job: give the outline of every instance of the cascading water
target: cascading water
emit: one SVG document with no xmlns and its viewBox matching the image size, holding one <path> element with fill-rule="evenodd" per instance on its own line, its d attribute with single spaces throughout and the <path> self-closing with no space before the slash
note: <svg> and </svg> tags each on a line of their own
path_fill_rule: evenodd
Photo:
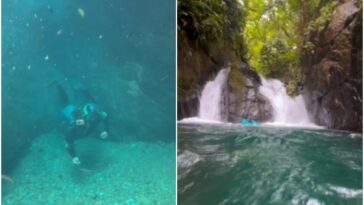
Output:
<svg viewBox="0 0 364 205">
<path fill-rule="evenodd" d="M 315 126 L 315 124 L 310 120 L 302 95 L 292 98 L 288 95 L 284 86 L 282 82 L 278 80 L 274 79 L 265 79 L 261 76 L 262 84 L 259 89 L 260 93 L 266 97 L 267 97 L 271 104 L 274 110 L 273 113 L 273 123 L 276 124 L 285 125 L 308 126 Z"/>
<path fill-rule="evenodd" d="M 224 68 L 226 69 L 221 69 L 213 81 L 210 81 L 206 83 L 202 92 L 200 100 L 199 113 L 199 118 L 206 120 L 219 121 L 221 121 L 221 104 L 222 92 L 223 88 L 227 81 L 228 76 L 230 71 L 230 68 Z"/>
</svg>

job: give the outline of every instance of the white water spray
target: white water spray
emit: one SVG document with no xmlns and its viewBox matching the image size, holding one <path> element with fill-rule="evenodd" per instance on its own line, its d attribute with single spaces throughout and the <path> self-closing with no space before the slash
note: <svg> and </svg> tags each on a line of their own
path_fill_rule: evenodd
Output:
<svg viewBox="0 0 364 205">
<path fill-rule="evenodd" d="M 225 69 L 221 69 L 213 81 L 210 81 L 206 83 L 202 92 L 200 100 L 199 113 L 199 118 L 206 120 L 219 121 L 221 121 L 221 104 L 222 94 L 223 88 L 227 81 L 228 76 L 230 71 L 230 67 Z"/>
<path fill-rule="evenodd" d="M 262 84 L 259 89 L 260 93 L 266 97 L 267 97 L 271 104 L 273 108 L 273 124 L 285 125 L 302 126 L 314 126 L 314 123 L 310 120 L 302 95 L 296 96 L 295 98 L 291 98 L 287 93 L 285 88 L 282 82 L 278 80 L 272 79 L 267 79 L 261 78 Z"/>
</svg>

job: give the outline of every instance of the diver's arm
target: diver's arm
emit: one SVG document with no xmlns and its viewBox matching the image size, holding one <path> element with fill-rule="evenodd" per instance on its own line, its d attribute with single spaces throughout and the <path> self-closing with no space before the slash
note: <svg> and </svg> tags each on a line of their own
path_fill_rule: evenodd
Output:
<svg viewBox="0 0 364 205">
<path fill-rule="evenodd" d="M 100 118 L 99 118 L 101 122 L 103 127 L 102 126 L 102 131 L 110 132 L 109 131 L 109 118 L 108 114 L 104 111 L 98 111 L 98 114 Z"/>
</svg>

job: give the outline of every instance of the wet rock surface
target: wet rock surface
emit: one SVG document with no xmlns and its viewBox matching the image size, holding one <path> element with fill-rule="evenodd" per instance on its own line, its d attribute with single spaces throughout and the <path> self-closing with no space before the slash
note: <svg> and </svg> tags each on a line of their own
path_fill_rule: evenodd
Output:
<svg viewBox="0 0 364 205">
<path fill-rule="evenodd" d="M 362 132 L 362 8 L 356 7 L 357 1 L 350 0 L 338 5 L 327 28 L 320 32 L 313 32 L 309 37 L 311 42 L 316 45 L 314 51 L 303 56 L 302 60 L 306 78 L 305 84 L 304 95 L 308 111 L 317 124 L 325 126 L 329 128 Z"/>
<path fill-rule="evenodd" d="M 260 78 L 257 73 L 251 70 L 247 64 L 241 63 L 239 67 L 241 78 L 240 87 L 236 88 L 231 81 L 229 83 L 227 101 L 226 107 L 228 112 L 227 117 L 227 121 L 237 123 L 241 121 L 243 117 L 244 118 L 252 119 L 262 121 L 267 121 L 272 118 L 272 111 L 273 109 L 268 100 L 264 96 L 259 93 L 259 86 L 261 85 Z"/>
<path fill-rule="evenodd" d="M 177 104 L 178 108 L 178 119 L 180 120 L 184 118 L 198 116 L 199 108 L 199 99 L 202 91 L 207 81 L 211 80 L 215 77 L 219 70 L 229 66 L 231 70 L 226 84 L 222 88 L 221 113 L 222 121 L 238 123 L 243 118 L 255 119 L 261 121 L 268 121 L 272 116 L 271 112 L 272 108 L 266 98 L 259 93 L 260 79 L 259 75 L 254 71 L 241 59 L 239 59 L 232 49 L 228 47 L 216 48 L 220 45 L 210 45 L 205 49 L 202 47 L 196 47 L 188 37 L 180 34 L 178 49 L 178 100 Z"/>
</svg>

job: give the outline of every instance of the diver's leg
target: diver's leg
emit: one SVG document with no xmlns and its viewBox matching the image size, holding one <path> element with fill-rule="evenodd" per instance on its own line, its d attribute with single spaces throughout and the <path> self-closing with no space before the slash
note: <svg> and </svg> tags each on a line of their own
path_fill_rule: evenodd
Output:
<svg viewBox="0 0 364 205">
<path fill-rule="evenodd" d="M 63 107 L 67 107 L 65 106 L 69 105 L 69 99 L 67 94 L 64 89 L 62 85 L 58 84 L 55 86 L 57 86 L 58 94 Z"/>
<path fill-rule="evenodd" d="M 77 92 L 81 98 L 80 100 L 84 102 L 82 103 L 95 103 L 95 99 L 94 98 L 90 93 L 85 87 L 78 87 L 77 90 Z"/>
<path fill-rule="evenodd" d="M 74 142 L 75 141 L 73 137 L 71 136 L 67 136 L 66 139 L 66 148 L 68 152 L 72 158 L 72 162 L 77 165 L 81 164 L 80 163 L 80 161 L 76 154 Z"/>
<path fill-rule="evenodd" d="M 74 144 L 74 140 L 69 137 L 66 137 L 66 148 L 68 152 L 72 158 L 76 156 L 76 154 Z"/>
<path fill-rule="evenodd" d="M 94 98 L 87 89 L 86 91 L 85 89 L 84 94 L 84 98 L 86 101 L 87 102 L 95 103 L 95 99 Z"/>
</svg>

